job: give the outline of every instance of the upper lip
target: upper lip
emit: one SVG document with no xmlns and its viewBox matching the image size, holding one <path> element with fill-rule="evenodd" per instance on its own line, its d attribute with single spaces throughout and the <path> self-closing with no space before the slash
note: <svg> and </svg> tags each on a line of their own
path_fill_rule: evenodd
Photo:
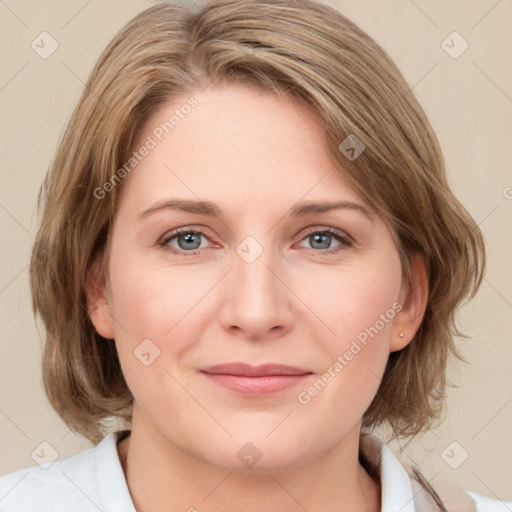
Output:
<svg viewBox="0 0 512 512">
<path fill-rule="evenodd" d="M 233 363 L 222 364 L 201 368 L 199 371 L 210 374 L 218 374 L 254 377 L 288 375 L 303 375 L 313 373 L 306 369 L 280 364 L 264 364 L 257 366 L 253 366 L 249 364 L 238 362 Z"/>
</svg>

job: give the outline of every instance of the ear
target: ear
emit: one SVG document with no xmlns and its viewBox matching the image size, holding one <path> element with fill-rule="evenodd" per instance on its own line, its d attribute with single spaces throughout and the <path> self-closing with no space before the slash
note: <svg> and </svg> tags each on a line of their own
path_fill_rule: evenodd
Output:
<svg viewBox="0 0 512 512">
<path fill-rule="evenodd" d="M 418 330 L 424 317 L 428 298 L 428 279 L 425 262 L 423 258 L 420 254 L 414 254 L 411 260 L 411 283 L 403 282 L 398 301 L 402 305 L 402 309 L 396 314 L 391 332 L 390 348 L 390 352 L 401 350 L 410 343 Z"/>
<path fill-rule="evenodd" d="M 114 323 L 113 318 L 108 300 L 108 296 L 106 288 L 105 278 L 100 270 L 100 264 L 99 259 L 96 259 L 90 269 L 86 281 L 87 308 L 88 314 L 97 332 L 103 337 L 109 339 L 114 339 Z"/>
</svg>

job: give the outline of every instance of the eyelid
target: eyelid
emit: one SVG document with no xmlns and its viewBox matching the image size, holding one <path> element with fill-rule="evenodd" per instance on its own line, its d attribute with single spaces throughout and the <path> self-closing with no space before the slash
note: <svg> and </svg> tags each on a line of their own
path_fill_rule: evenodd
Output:
<svg viewBox="0 0 512 512">
<path fill-rule="evenodd" d="M 301 240 L 307 236 L 313 233 L 322 233 L 326 232 L 328 233 L 337 235 L 347 241 L 351 243 L 355 243 L 355 240 L 350 234 L 343 230 L 327 226 L 317 225 L 311 227 L 305 228 L 304 232 L 302 231 L 298 234 L 302 236 Z"/>
<path fill-rule="evenodd" d="M 355 243 L 354 238 L 346 232 L 329 226 L 316 225 L 305 228 L 299 232 L 296 236 L 300 236 L 299 240 L 295 243 L 300 243 L 312 234 L 318 233 L 323 234 L 327 233 L 334 236 L 341 245 L 328 249 L 315 250 L 314 248 L 305 248 L 319 254 L 327 254 L 337 252 L 344 248 L 339 246 L 352 247 Z M 165 250 L 175 254 L 184 255 L 195 255 L 205 250 L 205 248 L 192 250 L 188 251 L 180 249 L 170 248 L 168 245 L 171 240 L 183 233 L 195 233 L 203 236 L 211 242 L 218 245 L 207 233 L 202 227 L 196 227 L 192 225 L 176 228 L 167 232 L 158 240 L 157 244 Z"/>
<path fill-rule="evenodd" d="M 158 245 L 165 249 L 167 249 L 171 252 L 183 254 L 183 253 L 192 254 L 197 253 L 203 249 L 198 249 L 191 251 L 178 250 L 174 249 L 169 249 L 167 244 L 173 239 L 183 233 L 192 233 L 199 234 L 203 236 L 213 243 L 217 243 L 212 239 L 212 237 L 207 234 L 206 230 L 201 227 L 196 227 L 192 225 L 188 225 L 173 229 L 165 233 L 157 242 Z"/>
<path fill-rule="evenodd" d="M 315 226 L 307 228 L 306 232 L 301 232 L 300 238 L 298 244 L 305 240 L 314 233 L 326 234 L 326 233 L 338 241 L 338 245 L 337 246 L 326 249 L 305 248 L 308 252 L 313 253 L 317 256 L 323 256 L 338 255 L 344 251 L 355 246 L 355 241 L 353 237 L 344 231 L 335 228 L 323 226 Z"/>
</svg>

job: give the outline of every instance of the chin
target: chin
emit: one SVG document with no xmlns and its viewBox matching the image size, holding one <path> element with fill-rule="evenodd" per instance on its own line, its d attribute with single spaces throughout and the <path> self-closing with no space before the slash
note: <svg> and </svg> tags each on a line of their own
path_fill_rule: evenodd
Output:
<svg viewBox="0 0 512 512">
<path fill-rule="evenodd" d="M 258 436 L 245 436 L 243 441 L 235 439 L 226 443 L 218 444 L 214 453 L 210 450 L 201 454 L 201 458 L 206 462 L 224 470 L 244 474 L 254 474 L 281 473 L 302 465 L 314 458 L 314 454 L 308 454 L 304 445 L 297 446 L 298 443 L 288 442 L 283 442 L 283 437 L 266 438 L 268 431 Z"/>
</svg>

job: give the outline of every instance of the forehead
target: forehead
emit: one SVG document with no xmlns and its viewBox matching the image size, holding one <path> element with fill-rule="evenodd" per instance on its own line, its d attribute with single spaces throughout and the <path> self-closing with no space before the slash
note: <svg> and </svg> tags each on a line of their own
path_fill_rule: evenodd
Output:
<svg viewBox="0 0 512 512">
<path fill-rule="evenodd" d="M 240 206 L 287 203 L 305 199 L 341 199 L 354 200 L 358 197 L 346 182 L 328 154 L 324 129 L 313 113 L 293 96 L 286 97 L 244 85 L 228 85 L 221 88 L 209 87 L 205 90 L 177 98 L 153 112 L 140 130 L 134 147 L 135 151 L 145 146 L 151 147 L 130 174 L 126 184 L 128 197 L 142 206 L 167 194 L 195 199 L 206 199 L 238 201 Z"/>
</svg>

